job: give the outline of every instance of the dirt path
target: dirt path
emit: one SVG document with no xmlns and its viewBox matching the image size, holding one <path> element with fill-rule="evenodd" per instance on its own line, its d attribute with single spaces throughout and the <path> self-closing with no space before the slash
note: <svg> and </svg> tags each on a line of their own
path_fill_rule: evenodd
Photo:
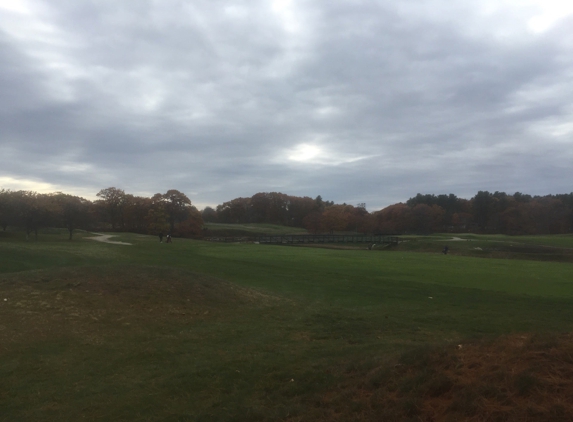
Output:
<svg viewBox="0 0 573 422">
<path fill-rule="evenodd" d="M 133 244 L 119 241 L 114 241 L 108 240 L 112 237 L 116 237 L 116 235 L 106 235 L 98 233 L 92 233 L 98 236 L 94 237 L 88 237 L 84 239 L 99 241 L 100 242 L 102 242 L 111 244 L 126 245 L 131 245 Z"/>
</svg>

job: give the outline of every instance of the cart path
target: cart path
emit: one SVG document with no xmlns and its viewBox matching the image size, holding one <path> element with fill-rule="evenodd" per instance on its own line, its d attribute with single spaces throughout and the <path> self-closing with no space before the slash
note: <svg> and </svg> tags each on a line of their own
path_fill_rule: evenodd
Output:
<svg viewBox="0 0 573 422">
<path fill-rule="evenodd" d="M 85 239 L 98 241 L 100 242 L 112 244 L 123 245 L 131 245 L 133 244 L 119 241 L 114 241 L 108 240 L 112 237 L 117 237 L 117 235 L 106 235 L 98 233 L 92 233 L 98 236 L 94 237 L 86 237 Z"/>
</svg>

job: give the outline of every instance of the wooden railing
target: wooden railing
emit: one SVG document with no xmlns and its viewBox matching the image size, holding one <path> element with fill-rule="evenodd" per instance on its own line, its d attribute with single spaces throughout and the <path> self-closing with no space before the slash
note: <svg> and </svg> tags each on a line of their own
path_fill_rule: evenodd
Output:
<svg viewBox="0 0 573 422">
<path fill-rule="evenodd" d="M 319 243 L 360 243 L 383 244 L 398 244 L 399 238 L 395 236 L 373 235 L 261 235 L 263 236 L 245 237 L 213 237 L 205 240 L 224 242 L 255 242 L 263 244 L 296 244 Z"/>
</svg>

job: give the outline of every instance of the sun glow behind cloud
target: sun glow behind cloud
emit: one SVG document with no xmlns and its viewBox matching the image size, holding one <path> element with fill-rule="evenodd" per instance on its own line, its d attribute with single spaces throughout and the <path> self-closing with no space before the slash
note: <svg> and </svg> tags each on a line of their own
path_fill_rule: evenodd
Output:
<svg viewBox="0 0 573 422">
<path fill-rule="evenodd" d="M 282 22 L 284 28 L 287 32 L 294 33 L 298 32 L 300 29 L 300 24 L 296 18 L 296 14 L 292 0 L 274 0 L 271 7 L 274 13 L 278 15 Z"/>
<path fill-rule="evenodd" d="M 535 33 L 542 33 L 552 28 L 560 20 L 573 14 L 573 3 L 563 0 L 542 0 L 544 1 L 535 2 L 540 9 L 541 13 L 531 18 L 528 22 L 528 26 L 531 31 Z"/>
<path fill-rule="evenodd" d="M 307 162 L 312 161 L 320 155 L 321 149 L 313 145 L 305 144 L 300 144 L 291 151 L 288 156 L 288 160 L 299 162 Z"/>
<path fill-rule="evenodd" d="M 287 157 L 289 161 L 299 164 L 312 164 L 324 166 L 335 166 L 352 163 L 374 157 L 377 155 L 359 155 L 333 151 L 321 146 L 321 147 L 315 145 L 303 143 L 304 144 L 299 144 L 282 155 Z"/>
<path fill-rule="evenodd" d="M 24 14 L 30 13 L 30 9 L 26 1 L 19 0 L 0 0 L 0 9 L 4 9 L 13 12 Z"/>
</svg>

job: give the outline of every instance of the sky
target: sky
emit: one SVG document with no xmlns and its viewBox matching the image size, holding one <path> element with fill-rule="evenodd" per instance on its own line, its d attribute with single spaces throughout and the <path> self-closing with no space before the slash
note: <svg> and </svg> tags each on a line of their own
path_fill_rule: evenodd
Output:
<svg viewBox="0 0 573 422">
<path fill-rule="evenodd" d="M 114 186 L 134 195 L 149 196 L 175 188 L 186 194 L 199 209 L 260 192 L 280 192 L 353 204 L 364 203 L 371 212 L 418 194 L 453 194 L 468 199 L 480 190 L 539 195 L 573 192 L 573 3 L 560 0 L 327 0 L 188 0 L 111 0 L 0 0 L 0 188 L 44 192 L 60 191 L 93 199 L 99 190 Z"/>
</svg>

